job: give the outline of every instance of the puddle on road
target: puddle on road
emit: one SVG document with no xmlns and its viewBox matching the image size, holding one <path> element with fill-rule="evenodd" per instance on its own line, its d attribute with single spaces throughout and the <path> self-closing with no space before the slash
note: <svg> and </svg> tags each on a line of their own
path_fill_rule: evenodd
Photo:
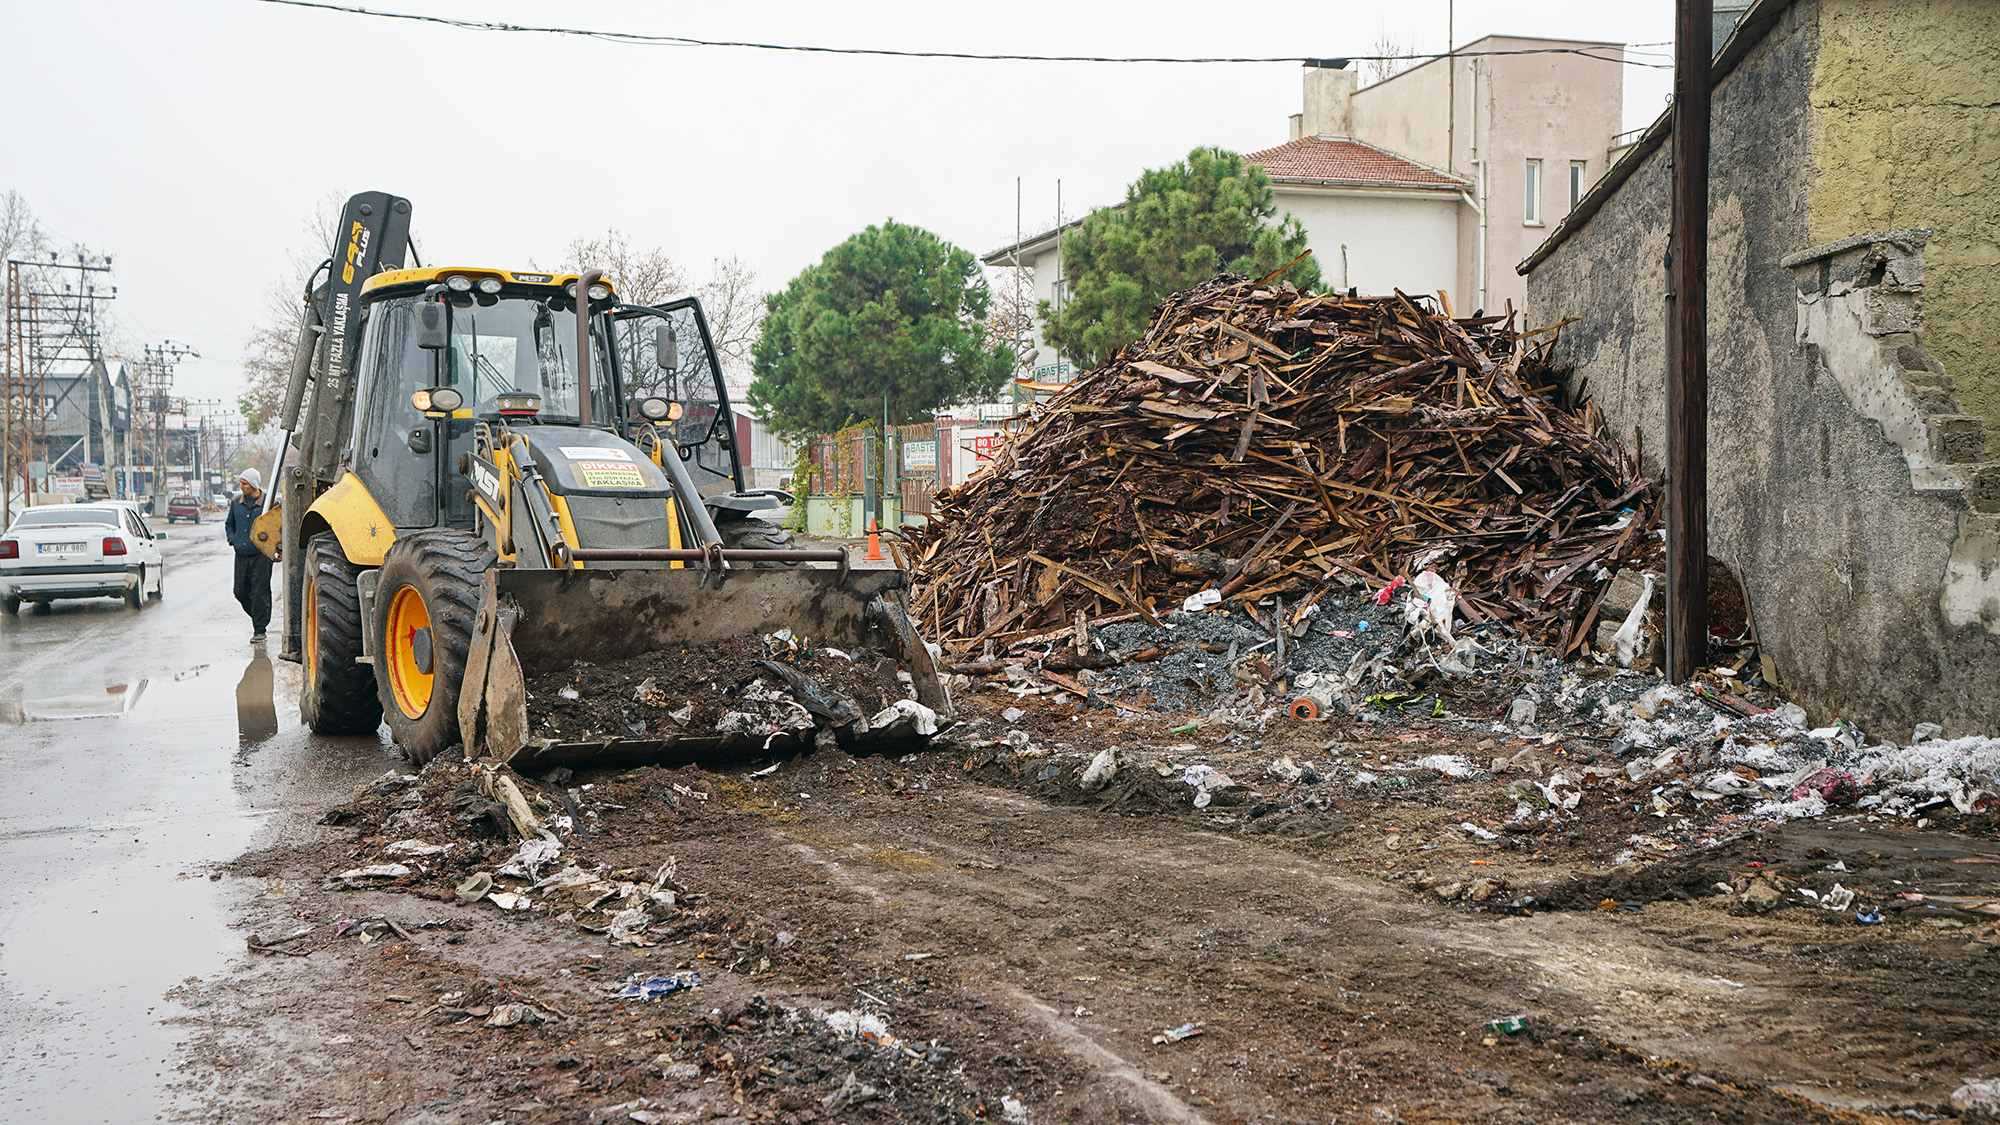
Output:
<svg viewBox="0 0 2000 1125">
<path fill-rule="evenodd" d="M 238 755 L 279 735 L 271 661 L 258 656 L 141 675 L 111 671 L 35 673 L 0 703 L 0 721 L 18 724 L 0 761 L 0 860 L 13 875 L 0 894 L 0 1069 L 9 1076 L 0 1095 L 0 1117 L 7 1120 L 148 1121 L 167 1106 L 166 1082 L 181 1033 L 159 1022 L 184 1010 L 166 994 L 181 981 L 225 973 L 242 948 L 242 936 L 230 929 L 232 887 L 210 882 L 207 870 L 243 851 L 271 811 L 243 800 Z"/>
<path fill-rule="evenodd" d="M 122 717 L 128 715 L 143 695 L 149 681 L 139 679 L 106 684 L 99 689 L 80 689 L 73 686 L 52 688 L 22 689 L 11 699 L 0 701 L 0 722 L 23 723 L 106 717 Z"/>
<path fill-rule="evenodd" d="M 98 718 L 162 720 L 176 712 L 207 711 L 213 706 L 206 684 L 195 685 L 191 691 L 183 692 L 175 686 L 190 684 L 205 674 L 210 665 L 201 664 L 162 676 L 102 676 L 97 687 L 79 685 L 74 679 L 45 674 L 29 678 L 0 702 L 0 723 L 30 723 Z M 272 676 L 268 657 L 260 653 L 250 662 L 236 691 L 240 730 L 259 730 L 263 738 L 276 733 L 276 714 L 272 694 Z M 153 695 L 142 715 L 140 705 L 151 689 Z"/>
</svg>

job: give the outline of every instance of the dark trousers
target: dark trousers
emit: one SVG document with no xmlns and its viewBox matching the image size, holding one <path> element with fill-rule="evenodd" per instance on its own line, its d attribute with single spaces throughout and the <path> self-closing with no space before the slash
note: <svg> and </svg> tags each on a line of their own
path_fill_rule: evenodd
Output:
<svg viewBox="0 0 2000 1125">
<path fill-rule="evenodd" d="M 273 568 L 273 561 L 259 552 L 248 555 L 236 555 L 235 562 L 234 595 L 251 620 L 254 633 L 265 633 L 272 613 L 271 579 Z"/>
</svg>

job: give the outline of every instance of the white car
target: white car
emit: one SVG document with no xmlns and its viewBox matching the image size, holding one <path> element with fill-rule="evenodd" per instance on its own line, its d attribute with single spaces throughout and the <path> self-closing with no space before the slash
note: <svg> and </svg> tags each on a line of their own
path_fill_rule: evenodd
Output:
<svg viewBox="0 0 2000 1125">
<path fill-rule="evenodd" d="M 127 501 L 98 502 L 35 507 L 22 510 L 0 538 L 0 610 L 15 614 L 23 601 L 45 604 L 60 598 L 123 597 L 134 609 L 143 607 L 148 594 L 155 600 L 163 596 L 163 557 L 157 540 L 134 505 Z"/>
</svg>

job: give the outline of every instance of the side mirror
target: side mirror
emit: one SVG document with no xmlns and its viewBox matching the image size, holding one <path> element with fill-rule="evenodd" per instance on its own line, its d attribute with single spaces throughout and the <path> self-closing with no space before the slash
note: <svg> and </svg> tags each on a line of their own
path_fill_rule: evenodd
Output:
<svg viewBox="0 0 2000 1125">
<path fill-rule="evenodd" d="M 444 349 L 448 343 L 446 307 L 442 301 L 424 300 L 417 305 L 417 322 L 416 326 L 417 346 L 422 349 L 434 351 Z"/>
<path fill-rule="evenodd" d="M 663 371 L 674 371 L 678 369 L 677 343 L 671 323 L 661 323 L 655 329 L 655 349 L 657 366 Z"/>
</svg>

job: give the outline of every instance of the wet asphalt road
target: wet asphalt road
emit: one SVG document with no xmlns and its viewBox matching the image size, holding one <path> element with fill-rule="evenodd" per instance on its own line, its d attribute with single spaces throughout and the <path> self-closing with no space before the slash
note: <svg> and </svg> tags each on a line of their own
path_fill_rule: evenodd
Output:
<svg viewBox="0 0 2000 1125">
<path fill-rule="evenodd" d="M 218 522 L 165 528 L 165 598 L 136 611 L 113 599 L 65 602 L 0 618 L 0 985 L 0 1121 L 143 1122 L 188 1105 L 176 1101 L 179 1030 L 162 1022 L 184 1013 L 167 993 L 186 978 L 215 979 L 244 955 L 244 935 L 230 927 L 235 901 L 257 889 L 209 879 L 210 867 L 318 816 L 328 799 L 403 762 L 384 741 L 311 737 L 298 725 L 297 666 L 276 659 L 277 639 L 253 647 L 247 619 L 231 595 L 232 561 Z"/>
</svg>

